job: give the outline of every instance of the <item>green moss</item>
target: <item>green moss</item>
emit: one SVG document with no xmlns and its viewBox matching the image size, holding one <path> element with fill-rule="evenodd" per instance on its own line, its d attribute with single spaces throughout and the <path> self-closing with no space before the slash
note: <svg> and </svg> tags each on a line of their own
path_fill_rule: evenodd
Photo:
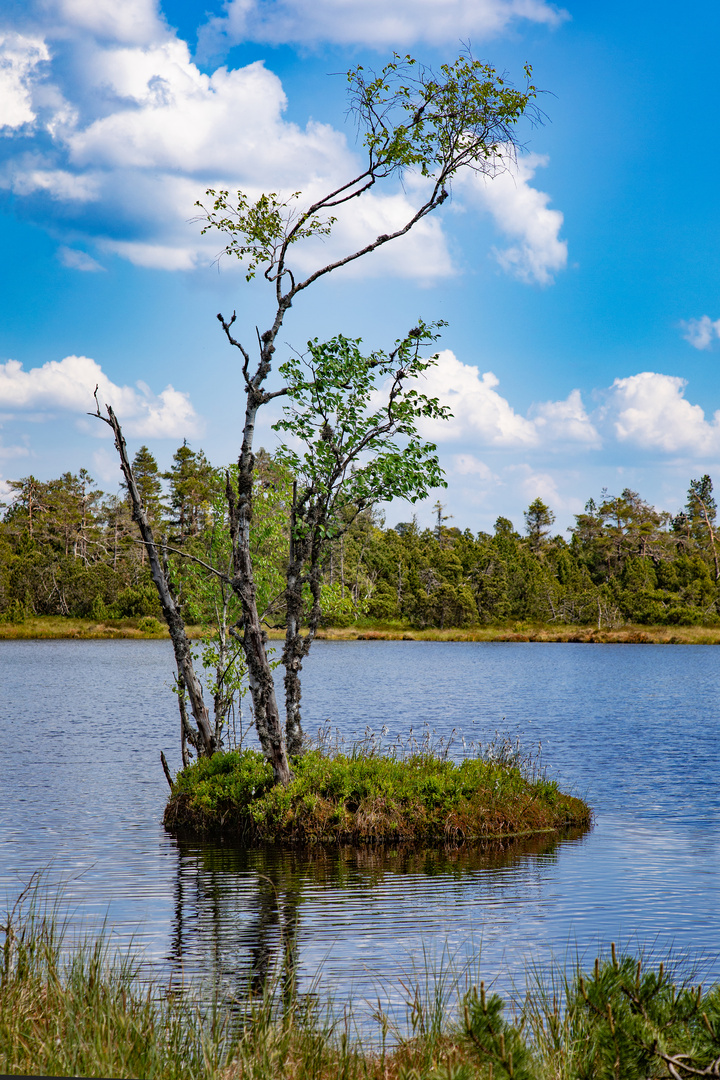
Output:
<svg viewBox="0 0 720 1080">
<path fill-rule="evenodd" d="M 403 758 L 372 753 L 330 755 L 315 749 L 293 762 L 294 779 L 286 789 L 273 784 L 272 771 L 259 752 L 251 750 L 221 754 L 197 762 L 178 775 L 163 820 L 168 829 L 229 833 L 253 842 L 279 842 L 305 843 L 328 842 L 374 843 L 390 840 L 454 843 L 591 824 L 592 812 L 582 800 L 561 792 L 554 781 L 525 775 L 516 764 L 478 757 L 458 763 L 423 753 Z"/>
</svg>

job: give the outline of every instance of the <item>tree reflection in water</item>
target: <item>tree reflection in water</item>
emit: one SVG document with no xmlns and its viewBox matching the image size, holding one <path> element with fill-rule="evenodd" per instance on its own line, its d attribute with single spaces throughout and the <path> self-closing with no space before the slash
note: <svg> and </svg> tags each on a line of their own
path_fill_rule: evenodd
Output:
<svg viewBox="0 0 720 1080">
<path fill-rule="evenodd" d="M 178 866 L 175 884 L 174 915 L 169 958 L 174 985 L 191 985 L 217 1002 L 242 1012 L 247 1001 L 269 990 L 278 998 L 278 1005 L 292 997 L 299 981 L 307 984 L 304 998 L 314 998 L 318 972 L 308 965 L 308 956 L 336 933 L 359 941 L 380 930 L 374 916 L 361 901 L 368 891 L 379 893 L 388 882 L 419 891 L 418 904 L 423 905 L 422 888 L 446 890 L 481 878 L 485 881 L 496 879 L 495 871 L 505 880 L 516 866 L 527 876 L 528 865 L 536 864 L 540 874 L 556 861 L 559 846 L 580 841 L 584 832 L 577 830 L 561 835 L 543 834 L 488 845 L 448 849 L 369 847 L 342 847 L 301 849 L 271 847 L 247 849 L 224 842 L 176 837 Z M 348 991 L 353 972 L 346 971 L 322 980 L 337 999 Z M 354 905 L 353 933 L 349 935 L 347 904 Z M 342 921 L 333 914 L 339 899 L 343 905 Z M 318 942 L 318 916 L 322 920 L 323 938 Z M 364 966 L 373 958 L 362 952 Z M 301 966 L 307 979 L 298 979 Z M 528 901 L 537 892 L 528 889 Z"/>
</svg>

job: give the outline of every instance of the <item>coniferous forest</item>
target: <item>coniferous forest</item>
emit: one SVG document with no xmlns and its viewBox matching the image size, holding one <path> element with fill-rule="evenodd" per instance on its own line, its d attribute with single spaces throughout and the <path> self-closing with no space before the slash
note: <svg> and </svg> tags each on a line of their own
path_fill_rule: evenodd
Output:
<svg viewBox="0 0 720 1080">
<path fill-rule="evenodd" d="M 526 510 L 522 525 L 498 516 L 492 533 L 473 533 L 444 514 L 441 503 L 435 505 L 435 527 L 422 530 L 413 519 L 388 528 L 379 513 L 359 513 L 330 548 L 323 570 L 323 611 L 326 624 L 340 626 L 363 620 L 425 628 L 472 627 L 521 620 L 612 628 L 628 623 L 662 625 L 720 625 L 716 509 L 711 478 L 690 479 L 686 504 L 675 516 L 652 507 L 631 489 L 591 497 L 566 538 L 554 533 L 554 513 L 537 497 Z M 12 482 L 0 525 L 0 620 L 18 622 L 29 616 L 56 615 L 106 620 L 161 615 L 157 596 L 127 498 L 101 492 L 87 470 L 42 482 L 31 476 Z M 225 470 L 214 467 L 202 452 L 183 443 L 174 454 L 172 468 L 163 473 L 145 445 L 134 455 L 133 468 L 149 518 L 163 542 L 187 623 L 211 623 L 218 618 L 218 594 L 201 566 L 220 565 L 230 556 L 225 534 Z M 269 453 L 259 452 L 253 540 L 261 605 L 268 626 L 283 625 L 282 594 L 289 530 L 292 481 Z"/>
</svg>

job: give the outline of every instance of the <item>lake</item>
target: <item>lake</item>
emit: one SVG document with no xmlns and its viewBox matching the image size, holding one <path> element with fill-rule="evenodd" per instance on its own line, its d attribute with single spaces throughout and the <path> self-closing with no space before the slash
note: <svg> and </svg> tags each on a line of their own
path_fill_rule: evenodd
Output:
<svg viewBox="0 0 720 1080">
<path fill-rule="evenodd" d="M 179 767 L 179 720 L 172 685 L 172 653 L 168 641 L 1 642 L 3 767 L 0 771 L 0 901 L 13 898 L 35 869 L 46 868 L 48 882 L 61 888 L 74 925 L 93 928 L 106 919 L 114 940 L 141 945 L 149 971 L 237 995 L 289 955 L 301 989 L 331 990 L 338 1001 L 401 1001 L 400 974 L 450 962 L 508 993 L 524 985 L 528 968 L 543 970 L 579 955 L 590 961 L 612 941 L 696 968 L 704 980 L 720 980 L 720 652 L 711 646 L 408 642 L 317 642 L 304 668 L 304 722 L 310 733 L 327 720 L 347 738 L 385 728 L 387 740 L 430 729 L 437 738 L 456 731 L 454 747 L 462 755 L 462 739 L 486 742 L 498 731 L 541 753 L 549 774 L 590 801 L 597 823 L 586 835 L 535 838 L 493 851 L 245 850 L 223 843 L 178 842 L 159 824 L 168 791 L 158 756 L 163 748 L 173 771 Z"/>
</svg>

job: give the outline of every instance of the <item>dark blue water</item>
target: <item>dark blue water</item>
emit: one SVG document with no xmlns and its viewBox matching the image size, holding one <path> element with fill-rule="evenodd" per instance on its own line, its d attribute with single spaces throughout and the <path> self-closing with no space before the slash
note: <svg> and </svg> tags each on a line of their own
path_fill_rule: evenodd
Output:
<svg viewBox="0 0 720 1080">
<path fill-rule="evenodd" d="M 720 653 L 711 646 L 600 645 L 523 643 L 317 642 L 305 667 L 304 716 L 309 732 L 327 720 L 347 737 L 385 728 L 385 741 L 431 731 L 434 738 L 455 732 L 455 749 L 506 732 L 531 751 L 539 745 L 550 774 L 588 799 L 598 818 L 590 834 L 564 840 L 538 838 L 500 852 L 319 851 L 311 855 L 279 851 L 242 851 L 223 844 L 179 843 L 159 825 L 167 790 L 158 757 L 163 748 L 173 770 L 179 767 L 179 723 L 172 685 L 172 655 L 167 642 L 62 642 L 0 642 L 1 719 L 4 756 L 0 774 L 0 899 L 13 896 L 36 868 L 49 867 L 48 880 L 61 883 L 75 922 L 91 927 L 105 917 L 119 943 L 134 938 L 154 971 L 195 982 L 213 980 L 230 996 L 292 955 L 301 987 L 331 988 L 337 998 L 402 998 L 398 974 L 443 963 L 443 957 L 506 990 L 524 984 L 527 971 L 580 955 L 590 959 L 613 941 L 698 967 L 704 979 L 720 979 Z"/>
</svg>

